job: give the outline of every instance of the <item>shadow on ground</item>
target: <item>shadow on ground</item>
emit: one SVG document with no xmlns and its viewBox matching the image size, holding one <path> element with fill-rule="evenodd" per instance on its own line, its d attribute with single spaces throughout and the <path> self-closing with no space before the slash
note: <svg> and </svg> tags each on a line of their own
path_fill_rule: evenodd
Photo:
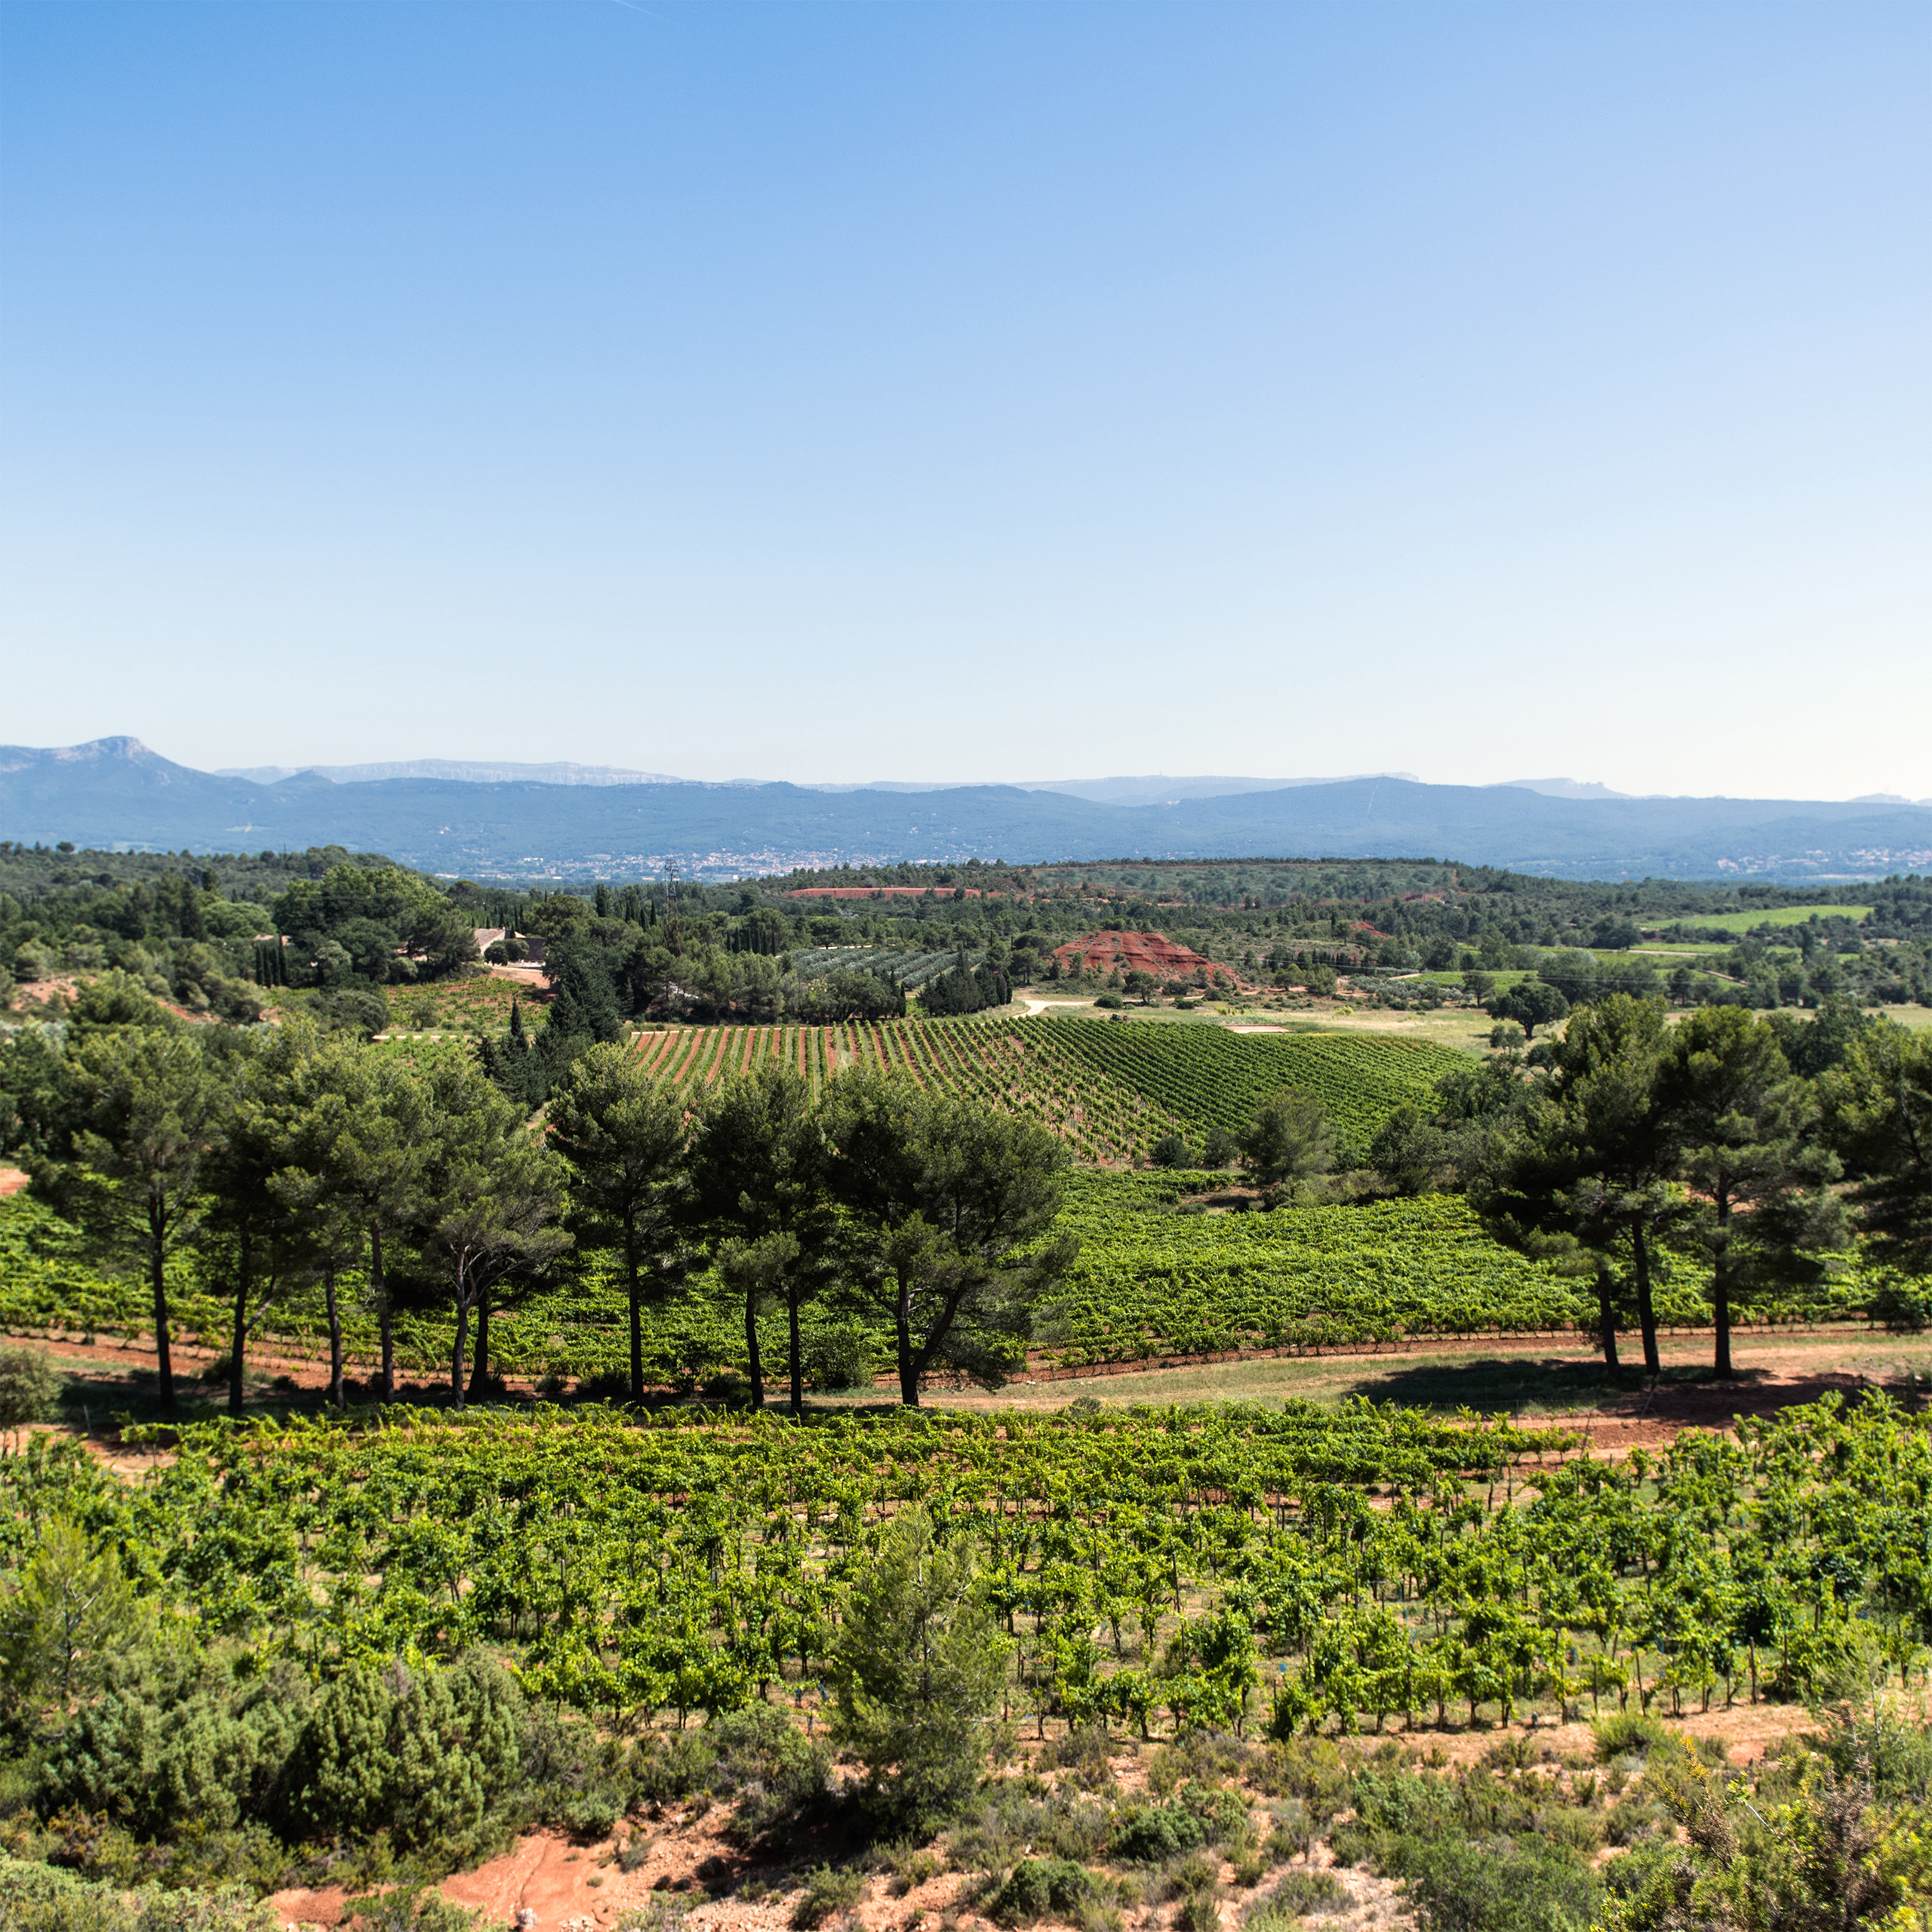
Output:
<svg viewBox="0 0 1932 1932">
<path fill-rule="evenodd" d="M 1598 1363 L 1521 1355 L 1448 1361 L 1418 1361 L 1361 1379 L 1358 1391 L 1373 1401 L 1449 1411 L 1466 1408 L 1486 1414 L 1554 1412 L 1623 1405 L 1632 1398 L 1641 1399 L 1650 1384 L 1640 1366 L 1624 1365 L 1614 1375 Z M 1701 1389 L 1713 1380 L 1708 1366 L 1667 1365 L 1657 1383 L 1658 1398 Z M 1762 1371 L 1741 1371 L 1726 1387 L 1749 1386 L 1766 1379 Z"/>
</svg>

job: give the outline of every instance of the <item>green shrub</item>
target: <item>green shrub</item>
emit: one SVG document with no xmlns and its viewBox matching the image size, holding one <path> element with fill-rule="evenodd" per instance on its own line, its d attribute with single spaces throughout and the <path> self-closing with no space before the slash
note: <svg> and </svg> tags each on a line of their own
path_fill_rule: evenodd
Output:
<svg viewBox="0 0 1932 1932">
<path fill-rule="evenodd" d="M 1036 1767 L 1062 1772 L 1064 1780 L 1089 1789 L 1097 1789 L 1111 1783 L 1113 1743 L 1103 1724 L 1094 1724 L 1075 1727 L 1064 1737 L 1051 1743 L 1035 1756 Z"/>
<path fill-rule="evenodd" d="M 1358 1822 L 1366 1828 L 1396 1835 L 1429 1835 L 1460 1825 L 1472 1789 L 1495 1793 L 1498 1789 L 1494 1780 L 1468 1780 L 1460 1789 L 1451 1780 L 1406 1771 L 1367 1769 L 1356 1776 L 1351 1793 Z"/>
<path fill-rule="evenodd" d="M 1220 1904 L 1217 1895 L 1211 1892 L 1198 1892 L 1187 1896 L 1177 1909 L 1174 1922 L 1179 1932 L 1220 1932 Z"/>
<path fill-rule="evenodd" d="M 697 1894 L 655 1890 L 643 1905 L 625 1910 L 619 1918 L 616 1932 L 675 1932 L 693 1906 L 700 1901 Z"/>
<path fill-rule="evenodd" d="M 106 1818 L 146 1841 L 225 1831 L 274 1814 L 281 1802 L 289 1763 L 297 1747 L 311 1697 L 306 1680 L 291 1669 L 237 1684 L 216 1669 L 175 1657 L 137 1657 L 128 1682 L 110 1685 L 104 1695 L 77 1712 L 48 1755 L 42 1774 L 42 1804 L 50 1811 L 72 1808 Z"/>
<path fill-rule="evenodd" d="M 469 1656 L 447 1670 L 412 1671 L 399 1663 L 383 1672 L 350 1670 L 328 1687 L 318 1700 L 303 1736 L 291 1815 L 299 1829 L 312 1835 L 365 1837 L 386 1828 L 401 1848 L 460 1847 L 475 1841 L 491 1813 L 516 1789 L 520 1777 L 521 1697 L 506 1672 L 488 1659 Z"/>
<path fill-rule="evenodd" d="M 1014 1867 L 987 1906 L 987 1916 L 1001 1926 L 1031 1923 L 1051 1915 L 1069 1917 L 1079 1905 L 1095 1897 L 1097 1888 L 1093 1876 L 1079 1864 L 1060 1858 L 1026 1858 Z"/>
<path fill-rule="evenodd" d="M 450 1902 L 433 1887 L 417 1884 L 344 1901 L 343 1932 L 472 1932 L 479 1926 L 477 1913 Z"/>
<path fill-rule="evenodd" d="M 866 1767 L 862 1801 L 878 1822 L 926 1838 L 956 1815 L 977 1786 L 984 1767 L 1004 1678 L 1007 1647 L 985 1606 L 966 1554 L 937 1543 L 925 1511 L 903 1513 L 885 1530 L 870 1566 L 859 1574 L 844 1602 L 830 1658 L 831 1741 Z"/>
<path fill-rule="evenodd" d="M 891 1875 L 888 1889 L 891 1897 L 903 1897 L 945 1870 L 945 1860 L 936 1851 L 921 1848 L 909 1841 L 877 1847 L 872 1862 L 873 1869 L 884 1869 Z"/>
<path fill-rule="evenodd" d="M 717 1795 L 737 1797 L 737 1807 L 728 1835 L 740 1844 L 750 1844 L 778 1832 L 793 1830 L 828 1805 L 832 1795 L 832 1752 L 825 1741 L 807 1739 L 781 1707 L 760 1703 L 715 1718 L 704 1734 L 714 1754 L 707 1788 Z"/>
<path fill-rule="evenodd" d="M 1595 1757 L 1600 1764 L 1611 1764 L 1625 1756 L 1647 1757 L 1666 1743 L 1670 1734 L 1657 1719 L 1624 1711 L 1598 1719 L 1593 1725 Z"/>
<path fill-rule="evenodd" d="M 571 1835 L 581 1842 L 595 1842 L 611 1836 L 626 1809 L 623 1797 L 608 1786 L 599 1785 L 580 1793 L 567 1801 L 562 1815 Z"/>
<path fill-rule="evenodd" d="M 801 1340 L 802 1367 L 805 1380 L 814 1388 L 823 1390 L 851 1390 L 870 1386 L 876 1366 L 870 1337 L 862 1325 L 850 1322 L 826 1324 L 806 1331 Z"/>
<path fill-rule="evenodd" d="M 1203 1728 L 1190 1731 L 1155 1752 L 1147 1771 L 1149 1788 L 1165 1795 L 1184 1780 L 1202 1780 L 1241 1775 L 1251 1767 L 1257 1755 L 1253 1748 L 1224 1731 Z"/>
<path fill-rule="evenodd" d="M 635 1747 L 630 1774 L 638 1795 L 647 1804 L 674 1802 L 709 1788 L 717 1761 L 715 1740 L 709 1731 L 678 1731 L 667 1738 L 658 1734 L 648 1734 Z"/>
<path fill-rule="evenodd" d="M 1340 1913 L 1348 1909 L 1352 1902 L 1349 1893 L 1331 1872 L 1302 1868 L 1287 1872 L 1258 1903 L 1247 1921 L 1251 1926 L 1261 1918 L 1285 1918 L 1291 1923 L 1296 1917 Z"/>
<path fill-rule="evenodd" d="M 1183 1855 L 1163 1874 L 1163 1889 L 1167 1897 L 1182 1898 L 1216 1890 L 1218 1881 L 1218 1861 L 1197 1851 Z"/>
<path fill-rule="evenodd" d="M 23 1706 L 66 1702 L 112 1679 L 122 1658 L 143 1647 L 152 1617 L 150 1607 L 136 1597 L 114 1547 L 96 1548 L 85 1531 L 75 1523 L 48 1517 L 41 1521 L 37 1543 L 15 1586 L 0 1598 L 0 1679 Z"/>
<path fill-rule="evenodd" d="M 1237 1793 L 1218 1787 L 1185 1785 L 1171 1799 L 1154 1801 L 1142 1801 L 1123 1806 L 1117 1816 L 1111 1848 L 1115 1857 L 1133 1863 L 1163 1863 L 1191 1850 L 1225 1841 L 1246 1823 L 1246 1807 Z"/>
<path fill-rule="evenodd" d="M 1258 1788 L 1272 1795 L 1291 1796 L 1300 1800 L 1316 1823 L 1324 1823 L 1350 1804 L 1351 1774 L 1337 1746 L 1326 1737 L 1296 1737 L 1272 1746 L 1253 1774 Z"/>
<path fill-rule="evenodd" d="M 0 1346 L 0 1429 L 15 1430 L 28 1423 L 45 1420 L 52 1414 L 60 1381 L 45 1357 L 31 1348 Z"/>
<path fill-rule="evenodd" d="M 1282 1863 L 1306 1854 L 1316 1836 L 1312 1821 L 1299 1801 L 1292 1801 L 1274 1810 L 1263 1846 L 1264 1854 L 1271 1863 Z"/>
<path fill-rule="evenodd" d="M 1398 1839 L 1380 1862 L 1384 1870 L 1402 1878 L 1425 1932 L 1586 1932 L 1595 1917 L 1601 1888 L 1588 1867 L 1564 1855 L 1503 1839 L 1475 1839 L 1452 1832 L 1436 1838 Z"/>
<path fill-rule="evenodd" d="M 803 1893 L 792 1909 L 791 1924 L 804 1932 L 856 1906 L 865 1888 L 865 1873 L 856 1866 L 838 1868 L 822 1864 L 808 1875 Z"/>
<path fill-rule="evenodd" d="M 280 1932 L 283 1921 L 269 1906 L 234 1891 L 188 1892 L 149 1886 L 130 1889 L 88 1881 L 71 1873 L 0 1855 L 0 1924 L 8 1932 Z"/>
</svg>

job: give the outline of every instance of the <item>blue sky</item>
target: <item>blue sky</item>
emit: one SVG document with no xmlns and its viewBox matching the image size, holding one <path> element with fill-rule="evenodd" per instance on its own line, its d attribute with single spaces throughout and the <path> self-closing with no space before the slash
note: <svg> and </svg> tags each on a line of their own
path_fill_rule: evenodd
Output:
<svg viewBox="0 0 1932 1932">
<path fill-rule="evenodd" d="M 199 765 L 470 756 L 617 763 L 700 777 L 1025 779 L 1121 772 L 1304 774 L 1392 768 L 1463 783 L 1563 773 L 1637 791 L 1932 796 L 1930 11 L 1913 5 L 785 4 L 671 0 L 196 5 L 0 4 L 1 739 L 44 745 L 125 731 Z"/>
</svg>

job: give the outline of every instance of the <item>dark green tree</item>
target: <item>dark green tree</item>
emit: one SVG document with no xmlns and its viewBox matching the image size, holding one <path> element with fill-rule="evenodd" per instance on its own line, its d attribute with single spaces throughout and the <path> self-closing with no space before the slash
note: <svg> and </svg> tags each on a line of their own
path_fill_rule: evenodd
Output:
<svg viewBox="0 0 1932 1932">
<path fill-rule="evenodd" d="M 1932 1034 L 1915 1032 L 1890 1021 L 1863 1031 L 1823 1080 L 1832 1140 L 1856 1179 L 1852 1195 L 1858 1223 L 1878 1258 L 1910 1275 L 1932 1270 Z"/>
<path fill-rule="evenodd" d="M 1492 994 L 1484 1001 L 1484 1009 L 1494 1020 L 1514 1021 L 1522 1027 L 1526 1038 L 1533 1038 L 1537 1026 L 1547 1026 L 1567 1017 L 1571 1003 L 1561 989 L 1540 980 L 1524 978 L 1508 989 Z"/>
<path fill-rule="evenodd" d="M 1396 1193 L 1417 1196 L 1450 1186 L 1457 1175 L 1463 1150 L 1463 1140 L 1412 1103 L 1403 1103 L 1392 1111 L 1373 1137 L 1368 1151 L 1370 1164 Z"/>
<path fill-rule="evenodd" d="M 594 1047 L 574 1064 L 549 1105 L 546 1118 L 550 1141 L 568 1169 L 581 1242 L 599 1246 L 613 1240 L 623 1257 L 629 1308 L 631 1395 L 638 1401 L 643 1394 L 642 1311 L 647 1281 L 661 1292 L 676 1276 L 677 1229 L 688 1178 L 684 1158 L 687 1137 L 683 1104 L 674 1090 L 651 1077 L 631 1049 L 615 1041 Z"/>
<path fill-rule="evenodd" d="M 203 1169 L 208 1199 L 202 1230 L 204 1247 L 229 1281 L 231 1304 L 228 1402 L 232 1416 L 243 1413 L 245 1352 L 249 1336 L 271 1309 L 283 1281 L 293 1234 L 287 1204 L 271 1184 L 296 1155 L 301 1064 L 317 1048 L 313 1029 L 293 1018 L 279 1027 L 260 1029 L 230 1046 L 213 1069 L 221 1095 L 214 1137 Z"/>
<path fill-rule="evenodd" d="M 1239 1143 L 1243 1163 L 1261 1186 L 1271 1189 L 1330 1173 L 1337 1164 L 1337 1137 L 1325 1110 L 1317 1097 L 1294 1089 L 1285 1089 L 1263 1104 Z"/>
<path fill-rule="evenodd" d="M 922 1091 L 897 1075 L 869 1072 L 842 1076 L 829 1092 L 826 1107 L 832 1192 L 863 1231 L 860 1264 L 894 1324 L 902 1401 L 918 1407 L 924 1380 L 942 1364 L 996 1384 L 1030 1328 L 1032 1307 L 1072 1263 L 1077 1247 L 1069 1238 L 1044 1241 L 1060 1209 L 1066 1150 L 1056 1137 L 1033 1123 Z"/>
<path fill-rule="evenodd" d="M 1008 1647 L 986 1607 L 964 1552 L 937 1543 L 928 1512 L 918 1508 L 901 1512 L 882 1533 L 875 1555 L 846 1592 L 827 1672 L 834 1704 L 829 1726 L 834 1743 L 865 1767 L 864 1802 L 881 1826 L 924 1839 L 944 1826 L 972 1796 L 985 1768 L 1005 1672 Z"/>
<path fill-rule="evenodd" d="M 451 1390 L 460 1407 L 465 1399 L 463 1374 L 472 1316 L 477 1329 L 471 1394 L 481 1395 L 488 1380 L 488 1321 L 494 1303 L 506 1284 L 536 1279 L 572 1242 L 560 1222 L 565 1188 L 561 1163 L 529 1134 L 515 1108 L 468 1061 L 442 1060 L 432 1066 L 426 1081 L 433 1137 L 417 1235 L 426 1253 L 439 1263 L 453 1297 L 455 1318 L 451 1363 Z"/>
<path fill-rule="evenodd" d="M 1715 1374 L 1730 1378 L 1732 1306 L 1740 1294 L 1769 1281 L 1816 1277 L 1819 1250 L 1843 1245 L 1842 1213 L 1829 1184 L 1838 1177 L 1838 1162 L 1817 1140 L 1817 1103 L 1810 1084 L 1792 1075 L 1773 1027 L 1740 1007 L 1706 1007 L 1690 1014 L 1673 1030 L 1660 1070 L 1662 1111 L 1681 1149 L 1681 1176 L 1705 1206 L 1690 1225 L 1712 1261 L 1715 1328 Z"/>
<path fill-rule="evenodd" d="M 72 1056 L 71 1085 L 76 1125 L 70 1139 L 74 1163 L 36 1172 L 108 1254 L 136 1256 L 148 1278 L 154 1312 L 160 1401 L 171 1411 L 175 1402 L 166 1272 L 167 1261 L 192 1235 L 199 1223 L 205 1164 L 217 1129 L 220 1094 L 195 1035 L 184 1026 L 105 1028 L 80 1040 Z"/>
<path fill-rule="evenodd" d="M 1598 1289 L 1600 1329 L 1607 1366 L 1617 1365 L 1611 1268 L 1620 1244 L 1629 1244 L 1647 1371 L 1661 1372 L 1651 1288 L 1655 1245 L 1695 1211 L 1675 1182 L 1681 1143 L 1663 1109 L 1660 1078 L 1669 1032 L 1664 1001 L 1617 994 L 1573 1015 L 1564 1040 L 1552 1051 L 1543 1080 L 1512 1124 L 1492 1141 L 1471 1198 L 1498 1236 L 1541 1258 L 1592 1264 Z"/>
<path fill-rule="evenodd" d="M 303 1060 L 295 1072 L 295 1128 L 287 1161 L 272 1186 L 297 1220 L 302 1255 L 323 1283 L 328 1301 L 336 1398 L 340 1402 L 341 1326 L 334 1303 L 334 1276 L 352 1264 L 359 1246 L 348 1229 L 367 1238 L 368 1298 L 377 1319 L 380 1348 L 379 1389 L 385 1401 L 395 1393 L 393 1310 L 389 1266 L 392 1250 L 425 1218 L 435 1139 L 430 1097 L 422 1078 L 407 1063 L 374 1057 L 338 1040 Z"/>
<path fill-rule="evenodd" d="M 746 1321 L 756 1401 L 762 1401 L 761 1366 L 755 1361 L 755 1306 L 764 1298 L 782 1298 L 786 1308 L 791 1407 L 794 1414 L 802 1412 L 804 1367 L 800 1335 L 800 1311 L 832 1278 L 833 1208 L 828 1195 L 826 1139 L 805 1079 L 788 1065 L 768 1060 L 749 1075 L 722 1083 L 700 1106 L 691 1137 L 690 1214 L 712 1244 L 734 1241 L 734 1281 L 746 1297 Z"/>
</svg>

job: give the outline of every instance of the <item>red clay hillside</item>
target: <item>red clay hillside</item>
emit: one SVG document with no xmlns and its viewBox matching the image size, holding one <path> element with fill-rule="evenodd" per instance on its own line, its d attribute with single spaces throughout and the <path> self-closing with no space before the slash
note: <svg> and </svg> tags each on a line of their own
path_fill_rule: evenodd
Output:
<svg viewBox="0 0 1932 1932">
<path fill-rule="evenodd" d="M 1075 971 L 1083 955 L 1088 973 L 1143 971 L 1163 980 L 1192 979 L 1198 974 L 1205 974 L 1211 981 L 1217 974 L 1234 985 L 1241 983 L 1232 971 L 1156 932 L 1104 929 L 1058 946 L 1054 951 L 1063 972 Z"/>
</svg>

